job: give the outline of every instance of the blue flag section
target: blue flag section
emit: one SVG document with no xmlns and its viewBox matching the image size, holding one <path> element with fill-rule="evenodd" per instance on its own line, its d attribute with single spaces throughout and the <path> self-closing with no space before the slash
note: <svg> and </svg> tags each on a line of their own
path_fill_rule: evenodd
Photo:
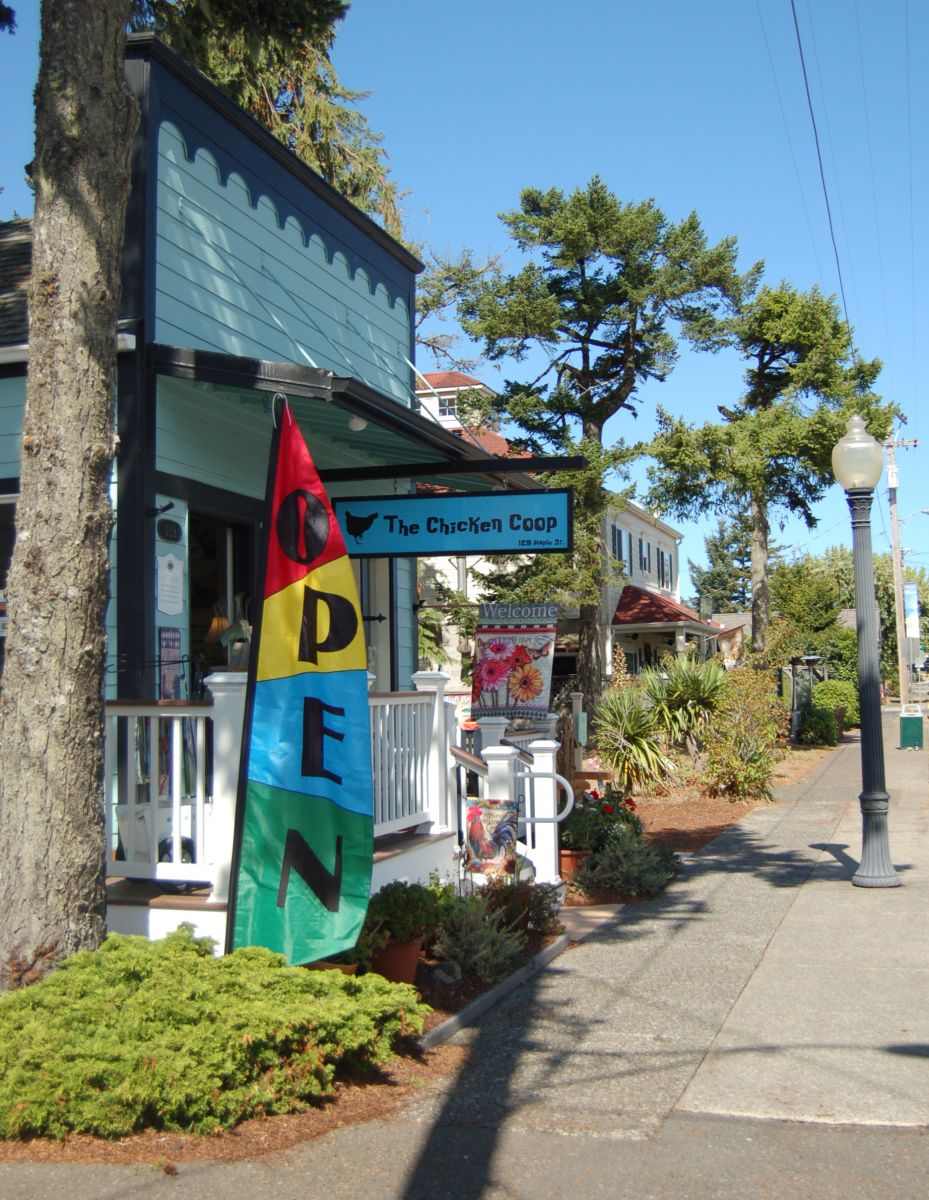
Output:
<svg viewBox="0 0 929 1200">
<path fill-rule="evenodd" d="M 272 445 L 263 554 L 263 598 L 250 665 L 236 823 L 226 949 L 258 944 L 283 953 L 291 964 L 311 962 L 354 947 L 367 909 L 372 867 L 373 823 L 366 651 L 359 603 L 345 546 L 329 500 L 288 406 L 284 404 Z"/>
</svg>

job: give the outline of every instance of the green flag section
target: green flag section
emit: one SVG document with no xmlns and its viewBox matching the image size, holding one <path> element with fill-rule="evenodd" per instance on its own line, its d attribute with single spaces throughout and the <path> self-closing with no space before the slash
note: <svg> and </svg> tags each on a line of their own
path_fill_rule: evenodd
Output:
<svg viewBox="0 0 929 1200">
<path fill-rule="evenodd" d="M 373 854 L 373 795 L 365 643 L 359 602 L 343 538 L 328 498 L 288 406 L 284 402 L 272 443 L 262 564 L 263 596 L 251 653 L 234 841 L 226 949 L 258 944 L 282 953 L 293 964 L 315 961 L 354 947 L 367 909 Z"/>
<path fill-rule="evenodd" d="M 233 944 L 268 946 L 284 954 L 291 963 L 314 961 L 354 945 L 367 904 L 370 882 L 373 827 L 372 818 L 342 809 L 326 800 L 250 782 L 247 794 Z M 280 848 L 283 852 L 268 864 L 267 847 Z M 312 841 L 306 840 L 300 830 L 308 831 Z"/>
</svg>

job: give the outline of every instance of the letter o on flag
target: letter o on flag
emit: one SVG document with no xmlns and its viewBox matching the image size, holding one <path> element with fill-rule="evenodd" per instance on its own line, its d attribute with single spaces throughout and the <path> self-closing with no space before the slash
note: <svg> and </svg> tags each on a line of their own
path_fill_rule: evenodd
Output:
<svg viewBox="0 0 929 1200">
<path fill-rule="evenodd" d="M 289 494 L 282 502 L 276 520 L 277 537 L 282 550 L 292 560 L 305 565 L 312 563 L 324 550 L 329 537 L 330 525 L 328 514 L 323 504 L 315 495 L 303 489 L 297 489 Z"/>
</svg>

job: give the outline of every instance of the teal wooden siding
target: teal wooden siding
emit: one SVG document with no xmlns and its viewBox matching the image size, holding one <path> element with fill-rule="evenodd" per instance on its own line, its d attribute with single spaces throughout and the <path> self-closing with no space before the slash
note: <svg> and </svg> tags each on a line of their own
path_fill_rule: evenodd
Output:
<svg viewBox="0 0 929 1200">
<path fill-rule="evenodd" d="M 161 377 L 157 380 L 156 429 L 156 466 L 158 470 L 258 499 L 264 499 L 272 425 L 270 418 L 264 410 L 261 395 L 200 383 L 190 383 Z"/>
<path fill-rule="evenodd" d="M 394 629 L 395 641 L 394 648 L 398 688 L 405 690 L 413 687 L 411 677 L 418 668 L 418 642 L 416 616 L 413 606 L 416 599 L 416 559 L 396 559 L 395 563 L 394 590 Z"/>
<path fill-rule="evenodd" d="M 26 390 L 26 378 L 22 376 L 0 378 L 0 478 L 18 478 L 20 473 L 20 446 Z"/>
<path fill-rule="evenodd" d="M 299 219 L 289 214 L 281 229 L 278 205 L 266 194 L 253 196 L 242 177 L 231 171 L 223 181 L 217 162 L 208 149 L 198 148 L 190 162 L 185 138 L 174 124 L 166 120 L 159 126 L 155 262 L 155 340 L 162 343 L 318 367 L 358 379 L 409 406 L 411 321 L 406 298 L 379 278 L 374 259 L 380 248 L 366 249 L 360 231 L 352 245 L 323 224 L 325 217 L 308 211 Z M 371 263 L 358 258 L 368 252 Z"/>
</svg>

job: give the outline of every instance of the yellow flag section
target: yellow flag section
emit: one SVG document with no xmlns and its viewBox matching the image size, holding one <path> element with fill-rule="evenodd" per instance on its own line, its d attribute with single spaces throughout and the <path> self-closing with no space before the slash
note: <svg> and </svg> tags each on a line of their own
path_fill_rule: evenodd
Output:
<svg viewBox="0 0 929 1200">
<path fill-rule="evenodd" d="M 327 563 L 266 599 L 264 603 L 263 626 L 281 631 L 275 638 L 262 638 L 259 651 L 257 677 L 259 681 L 290 676 L 305 672 L 356 670 L 366 671 L 367 661 L 362 621 L 350 617 L 351 597 L 356 590 L 349 558 L 346 556 Z"/>
</svg>

